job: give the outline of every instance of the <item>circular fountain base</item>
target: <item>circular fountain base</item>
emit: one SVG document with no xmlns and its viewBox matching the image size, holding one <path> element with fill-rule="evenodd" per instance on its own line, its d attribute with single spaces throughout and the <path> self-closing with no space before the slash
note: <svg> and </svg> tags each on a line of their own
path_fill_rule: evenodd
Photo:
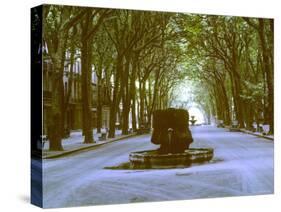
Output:
<svg viewBox="0 0 281 212">
<path fill-rule="evenodd" d="M 193 163 L 200 163 L 210 161 L 213 157 L 213 149 L 211 148 L 190 148 L 183 153 L 171 154 L 160 154 L 158 150 L 153 150 L 134 152 L 130 153 L 130 156 L 129 156 L 131 168 L 136 169 L 156 169 L 175 168 L 179 168 L 188 167 Z"/>
</svg>

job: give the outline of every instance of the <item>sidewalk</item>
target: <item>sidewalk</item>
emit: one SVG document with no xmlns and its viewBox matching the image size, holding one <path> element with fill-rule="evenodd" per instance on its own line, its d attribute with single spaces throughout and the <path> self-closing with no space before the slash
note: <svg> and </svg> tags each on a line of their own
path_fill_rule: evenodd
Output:
<svg viewBox="0 0 281 212">
<path fill-rule="evenodd" d="M 274 135 L 263 135 L 262 133 L 258 132 L 254 132 L 241 128 L 240 127 L 238 132 L 242 132 L 245 133 L 259 137 L 264 138 L 270 140 L 274 140 Z M 225 126 L 226 129 L 230 129 L 230 126 Z"/>
<path fill-rule="evenodd" d="M 258 132 L 254 132 L 244 129 L 240 129 L 241 132 L 256 136 L 267 139 L 272 140 L 274 140 L 274 135 L 263 135 L 263 134 Z"/>
<path fill-rule="evenodd" d="M 132 133 L 127 135 L 123 135 L 121 134 L 121 130 L 116 130 L 115 138 L 108 138 L 107 140 L 103 141 L 99 141 L 98 136 L 99 138 L 100 134 L 96 133 L 96 129 L 93 130 L 94 135 L 94 139 L 96 143 L 90 144 L 83 144 L 84 135 L 83 137 L 82 135 L 82 131 L 74 131 L 70 133 L 70 137 L 67 138 L 62 140 L 63 151 L 49 151 L 49 141 L 45 142 L 44 147 L 42 151 L 42 158 L 45 159 L 55 158 L 67 155 L 76 152 L 92 148 L 103 145 L 104 144 L 109 143 L 123 139 L 137 135 L 135 134 L 137 133 Z"/>
</svg>

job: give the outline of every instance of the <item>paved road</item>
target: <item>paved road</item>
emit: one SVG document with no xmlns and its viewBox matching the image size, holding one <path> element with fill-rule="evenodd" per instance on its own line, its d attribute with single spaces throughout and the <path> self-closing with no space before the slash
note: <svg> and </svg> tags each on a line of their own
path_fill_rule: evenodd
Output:
<svg viewBox="0 0 281 212">
<path fill-rule="evenodd" d="M 44 207 L 64 207 L 85 205 L 127 203 L 136 202 L 172 200 L 217 197 L 264 194 L 271 194 L 274 190 L 273 149 L 274 145 L 272 141 L 241 133 L 233 132 L 209 126 L 202 126 L 192 128 L 193 137 L 195 141 L 191 147 L 212 147 L 216 150 L 214 159 L 211 163 L 199 165 L 195 165 L 189 168 L 180 169 L 158 170 L 114 170 L 104 169 L 104 167 L 117 165 L 128 161 L 129 152 L 134 151 L 159 148 L 150 143 L 150 135 L 144 135 L 105 145 L 94 150 L 88 151 L 58 159 L 49 159 L 44 161 L 44 185 L 43 189 L 44 199 L 43 203 Z"/>
</svg>

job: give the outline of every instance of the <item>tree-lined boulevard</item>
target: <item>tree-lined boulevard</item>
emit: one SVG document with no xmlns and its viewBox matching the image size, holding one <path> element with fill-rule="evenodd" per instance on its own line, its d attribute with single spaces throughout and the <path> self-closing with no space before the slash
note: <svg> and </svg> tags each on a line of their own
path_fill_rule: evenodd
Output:
<svg viewBox="0 0 281 212">
<path fill-rule="evenodd" d="M 272 194 L 274 190 L 274 123 L 274 56 L 273 52 L 274 28 L 273 19 L 163 12 L 97 8 L 54 5 L 43 5 L 42 17 L 34 12 L 32 20 L 32 29 L 43 23 L 43 34 L 42 43 L 38 44 L 38 53 L 43 55 L 43 134 L 44 141 L 32 144 L 33 155 L 46 155 L 59 154 L 54 157 L 44 157 L 41 162 L 33 158 L 32 165 L 33 200 L 41 201 L 39 192 L 43 193 L 43 208 L 156 201 L 265 194 Z M 136 153 L 136 163 L 131 162 L 129 167 L 129 156 L 132 152 Z M 196 164 L 192 158 L 196 153 L 201 162 Z M 139 151 L 155 149 L 160 149 L 139 154 Z M 160 162 L 155 166 L 150 165 L 155 161 Z M 138 157 L 146 158 L 142 162 Z M 162 169 L 166 165 L 170 168 Z"/>
<path fill-rule="evenodd" d="M 192 147 L 211 147 L 215 149 L 215 156 L 210 163 L 194 165 L 192 167 L 183 169 L 145 170 L 105 169 L 105 167 L 112 167 L 117 166 L 128 161 L 129 152 L 158 148 L 158 146 L 151 144 L 149 134 L 126 139 L 105 145 L 90 151 L 80 152 L 63 158 L 43 160 L 43 189 L 44 207 L 64 207 L 84 205 L 124 203 L 171 200 L 249 195 L 266 194 L 271 194 L 274 190 L 274 184 L 273 141 L 242 133 L 236 132 L 229 132 L 225 129 L 208 126 L 196 126 L 191 128 L 194 140 Z M 36 161 L 33 161 L 33 167 L 36 171 Z"/>
<path fill-rule="evenodd" d="M 115 131 L 117 127 L 121 129 L 123 135 L 136 131 L 141 128 L 151 128 L 152 114 L 154 110 L 172 107 L 186 107 L 190 102 L 196 104 L 203 114 L 206 123 L 219 122 L 228 127 L 237 121 L 239 127 L 252 131 L 261 129 L 263 124 L 269 126 L 268 134 L 274 134 L 273 117 L 274 78 L 273 69 L 273 34 L 274 28 L 273 19 L 252 18 L 228 16 L 196 15 L 192 14 L 95 8 L 89 8 L 65 6 L 45 5 L 43 11 L 43 59 L 51 68 L 49 81 L 51 89 L 48 94 L 50 102 L 50 110 L 46 116 L 46 133 L 50 142 L 50 150 L 59 151 L 63 150 L 61 142 L 64 137 L 69 135 L 71 129 L 68 125 L 68 121 L 79 122 L 70 115 L 71 97 L 77 91 L 82 109 L 82 127 L 84 138 L 84 143 L 94 143 L 93 127 L 97 127 L 97 132 L 101 132 L 102 127 L 107 129 L 109 138 L 115 137 Z M 184 94 L 181 86 L 189 86 L 191 97 L 184 101 L 179 98 L 179 94 Z M 103 118 L 103 106 L 109 107 L 109 125 L 104 127 Z M 93 73 L 96 79 L 96 99 L 92 95 L 93 79 Z M 37 16 L 32 24 L 35 26 L 39 21 Z M 68 85 L 64 81 L 64 77 L 68 77 Z M 80 72 L 76 73 L 76 66 Z M 79 82 L 75 83 L 76 77 Z"/>
</svg>

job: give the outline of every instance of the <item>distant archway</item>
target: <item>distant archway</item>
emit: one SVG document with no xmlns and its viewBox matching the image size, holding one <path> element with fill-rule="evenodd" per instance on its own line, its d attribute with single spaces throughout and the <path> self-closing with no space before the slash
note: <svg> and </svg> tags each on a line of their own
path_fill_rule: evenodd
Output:
<svg viewBox="0 0 281 212">
<path fill-rule="evenodd" d="M 202 124 L 206 122 L 206 120 L 205 115 L 199 107 L 195 106 L 192 106 L 188 108 L 189 116 L 191 120 L 191 116 L 194 116 L 194 119 L 197 120 L 195 124 Z"/>
</svg>

